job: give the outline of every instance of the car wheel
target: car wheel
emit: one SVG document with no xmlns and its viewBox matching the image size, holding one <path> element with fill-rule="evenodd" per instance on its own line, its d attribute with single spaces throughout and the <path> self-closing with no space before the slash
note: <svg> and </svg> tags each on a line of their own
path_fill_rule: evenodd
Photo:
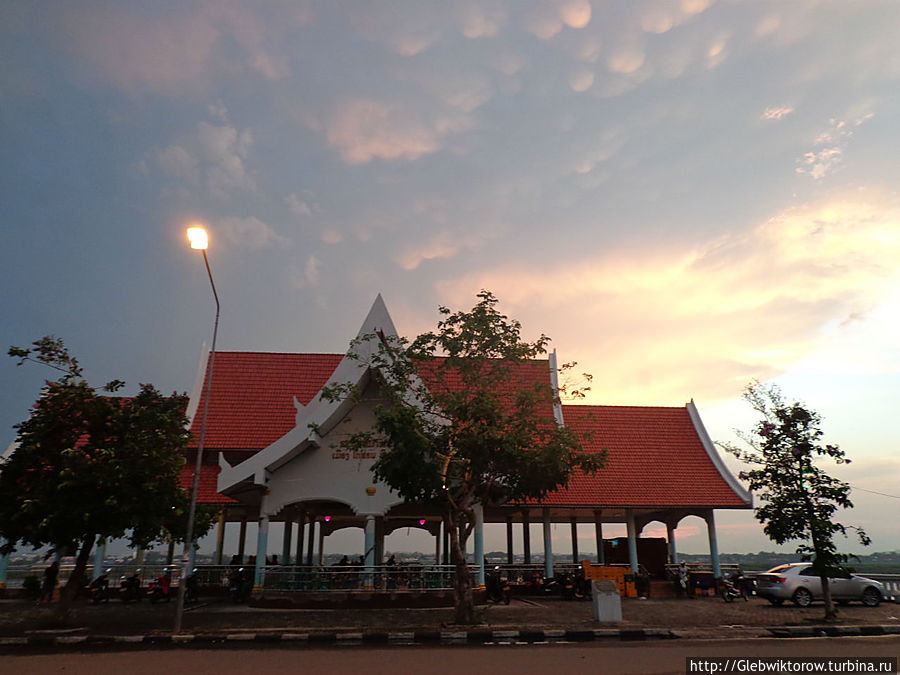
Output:
<svg viewBox="0 0 900 675">
<path fill-rule="evenodd" d="M 864 605 L 868 607 L 875 607 L 879 605 L 881 601 L 881 593 L 877 588 L 871 587 L 867 587 L 863 592 L 861 600 Z"/>
<path fill-rule="evenodd" d="M 812 601 L 812 595 L 810 591 L 804 588 L 798 588 L 793 595 L 792 602 L 799 607 L 808 607 Z"/>
<path fill-rule="evenodd" d="M 784 599 L 776 598 L 769 598 L 769 602 L 773 605 L 776 606 L 780 606 L 784 603 Z"/>
</svg>

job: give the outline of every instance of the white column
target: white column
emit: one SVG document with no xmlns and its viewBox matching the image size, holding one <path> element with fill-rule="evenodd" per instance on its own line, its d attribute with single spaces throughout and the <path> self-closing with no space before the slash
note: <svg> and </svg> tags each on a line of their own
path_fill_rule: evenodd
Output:
<svg viewBox="0 0 900 675">
<path fill-rule="evenodd" d="M 626 509 L 627 536 L 628 542 L 629 560 L 632 573 L 638 574 L 638 564 L 637 545 L 636 541 L 637 537 L 634 513 L 632 509 Z"/>
<path fill-rule="evenodd" d="M 106 554 L 106 539 L 101 537 L 97 541 L 94 554 L 94 559 L 92 575 L 92 580 L 96 580 L 103 572 L 103 564 Z"/>
<path fill-rule="evenodd" d="M 543 517 L 543 532 L 544 546 L 545 568 L 545 578 L 552 578 L 554 574 L 553 567 L 553 557 L 551 531 L 550 512 L 548 508 L 544 508 L 542 513 Z"/>
<path fill-rule="evenodd" d="M 365 577 L 364 586 L 368 591 L 374 588 L 375 539 L 375 515 L 365 515 L 365 560 Z"/>
<path fill-rule="evenodd" d="M 280 561 L 281 565 L 286 566 L 290 564 L 291 549 L 293 529 L 293 522 L 289 517 L 284 519 L 284 527 L 282 551 L 282 555 Z"/>
<path fill-rule="evenodd" d="M 478 567 L 477 578 L 477 584 L 483 587 L 485 583 L 484 541 L 484 523 L 483 508 L 481 504 L 476 504 L 473 508 L 475 518 L 474 537 L 474 555 L 475 563 Z"/>
<path fill-rule="evenodd" d="M 319 523 L 318 538 L 318 554 L 317 558 L 318 562 L 318 566 L 323 566 L 324 562 L 324 540 L 325 536 L 324 529 L 324 521 Z"/>
<path fill-rule="evenodd" d="M 602 524 L 601 511 L 594 511 L 595 521 L 595 532 L 597 555 L 597 560 L 600 565 L 605 565 L 605 552 L 604 548 Z"/>
<path fill-rule="evenodd" d="M 679 563 L 678 559 L 675 535 L 676 526 L 669 522 L 666 523 L 667 533 L 667 540 L 668 546 L 669 562 L 675 564 Z"/>
<path fill-rule="evenodd" d="M 717 540 L 714 515 L 713 509 L 709 511 L 705 517 L 707 525 L 710 554 L 714 576 L 718 578 L 722 577 Z"/>
<path fill-rule="evenodd" d="M 265 512 L 267 499 L 265 493 L 261 499 L 257 542 L 256 559 L 254 571 L 254 586 L 260 587 L 264 585 L 269 519 L 269 515 Z"/>
</svg>

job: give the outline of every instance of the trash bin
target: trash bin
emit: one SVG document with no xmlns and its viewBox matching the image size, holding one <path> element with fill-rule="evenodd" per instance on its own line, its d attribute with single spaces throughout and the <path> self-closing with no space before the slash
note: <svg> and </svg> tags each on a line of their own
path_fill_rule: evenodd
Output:
<svg viewBox="0 0 900 675">
<path fill-rule="evenodd" d="M 592 583 L 592 595 L 594 607 L 594 613 L 596 621 L 606 623 L 613 622 L 615 623 L 622 622 L 621 599 L 617 588 L 615 582 L 608 580 L 594 580 Z"/>
</svg>

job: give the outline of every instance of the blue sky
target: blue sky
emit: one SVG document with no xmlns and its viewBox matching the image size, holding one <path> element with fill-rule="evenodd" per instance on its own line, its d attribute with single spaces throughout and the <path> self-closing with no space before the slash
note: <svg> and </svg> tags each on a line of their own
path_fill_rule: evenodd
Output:
<svg viewBox="0 0 900 675">
<path fill-rule="evenodd" d="M 549 334 L 562 357 L 594 375 L 592 403 L 679 405 L 694 397 L 713 438 L 724 440 L 753 421 L 738 396 L 750 379 L 773 380 L 823 414 L 826 434 L 856 461 L 838 473 L 856 487 L 857 508 L 843 519 L 867 527 L 878 551 L 898 548 L 900 500 L 872 493 L 898 494 L 896 411 L 900 298 L 900 163 L 900 48 L 896 39 L 900 6 L 887 0 L 752 0 L 472 2 L 12 2 L 0 7 L 0 238 L 2 345 L 24 345 L 47 333 L 64 338 L 93 381 L 152 382 L 165 391 L 190 390 L 202 341 L 210 339 L 213 306 L 202 263 L 186 246 L 184 228 L 199 221 L 211 230 L 210 260 L 222 302 L 221 349 L 342 352 L 377 293 L 382 292 L 400 332 L 411 336 L 434 325 L 437 306 L 470 307 L 480 288 L 491 289 L 530 336 Z M 0 424 L 10 441 L 46 375 L 0 361 Z M 772 548 L 748 513 L 719 516 L 722 550 Z M 705 536 L 684 524 L 684 550 L 706 550 Z"/>
</svg>

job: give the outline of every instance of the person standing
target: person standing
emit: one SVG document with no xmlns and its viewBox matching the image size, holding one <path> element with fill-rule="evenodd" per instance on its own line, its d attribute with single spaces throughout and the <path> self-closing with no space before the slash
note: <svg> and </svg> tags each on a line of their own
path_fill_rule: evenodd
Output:
<svg viewBox="0 0 900 675">
<path fill-rule="evenodd" d="M 55 588 L 59 571 L 59 560 L 56 559 L 44 570 L 42 587 L 39 602 L 52 602 Z"/>
</svg>

